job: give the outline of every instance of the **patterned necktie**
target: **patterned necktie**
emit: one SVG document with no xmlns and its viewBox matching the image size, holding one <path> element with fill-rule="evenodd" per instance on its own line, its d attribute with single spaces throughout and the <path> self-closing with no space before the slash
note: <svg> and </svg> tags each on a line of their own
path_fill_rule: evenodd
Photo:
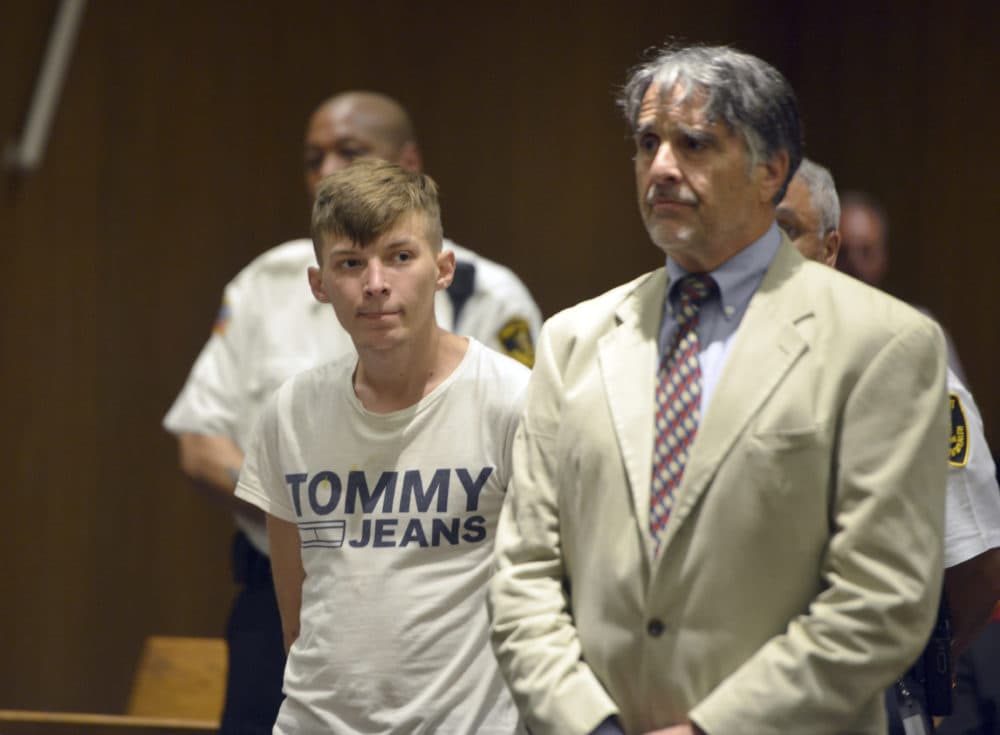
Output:
<svg viewBox="0 0 1000 735">
<path fill-rule="evenodd" d="M 697 332 L 699 307 L 715 292 L 716 284 L 707 274 L 692 274 L 681 279 L 677 286 L 679 294 L 675 310 L 677 325 L 671 347 L 665 355 L 660 366 L 655 394 L 654 450 L 650 499 L 650 531 L 658 552 L 661 537 L 670 517 L 676 491 L 681 483 L 689 449 L 695 437 L 700 419 L 701 372 L 699 362 L 699 343 Z"/>
</svg>

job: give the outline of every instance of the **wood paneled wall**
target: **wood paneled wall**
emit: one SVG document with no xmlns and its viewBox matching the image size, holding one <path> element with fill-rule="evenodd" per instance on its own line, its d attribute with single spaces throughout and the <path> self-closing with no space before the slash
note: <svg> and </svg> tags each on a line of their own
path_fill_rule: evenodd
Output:
<svg viewBox="0 0 1000 735">
<path fill-rule="evenodd" d="M 957 1 L 930 12 L 903 1 L 837 5 L 779 1 L 515 3 L 411 2 L 92 0 L 87 9 L 42 169 L 29 177 L 0 181 L 0 228 L 3 424 L 2 562 L 4 654 L 0 659 L 0 707 L 120 712 L 142 638 L 149 634 L 215 635 L 221 632 L 233 587 L 227 580 L 229 518 L 189 488 L 176 467 L 174 443 L 159 424 L 208 333 L 224 283 L 255 254 L 306 231 L 307 206 L 300 175 L 300 137 L 312 106 L 335 90 L 373 87 L 397 97 L 413 111 L 428 168 L 442 186 L 446 232 L 456 240 L 509 265 L 523 276 L 547 315 L 628 279 L 660 262 L 637 217 L 630 162 L 631 147 L 612 101 L 614 89 L 643 50 L 668 36 L 732 44 L 765 57 L 784 71 L 800 94 L 810 155 L 831 167 L 842 185 L 870 190 L 884 199 L 893 217 L 891 290 L 931 308 L 953 333 L 994 439 L 1000 393 L 991 380 L 1000 346 L 994 325 L 998 148 L 995 141 L 998 5 Z M 6 142 L 19 133 L 57 2 L 18 0 L 5 4 L 0 31 L 0 136 Z"/>
</svg>

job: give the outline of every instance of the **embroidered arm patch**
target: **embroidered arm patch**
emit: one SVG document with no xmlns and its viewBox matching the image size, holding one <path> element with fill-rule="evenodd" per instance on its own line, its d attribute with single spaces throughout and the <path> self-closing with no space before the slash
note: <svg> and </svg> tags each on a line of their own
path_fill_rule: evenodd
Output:
<svg viewBox="0 0 1000 735">
<path fill-rule="evenodd" d="M 953 467 L 963 467 L 967 464 L 969 452 L 969 441 L 967 423 L 965 413 L 958 395 L 950 392 L 949 399 L 951 422 L 951 429 L 949 443 L 949 465 Z"/>
<path fill-rule="evenodd" d="M 526 320 L 515 317 L 508 321 L 498 332 L 497 337 L 505 353 L 531 368 L 535 358 L 534 347 L 529 326 Z"/>
<path fill-rule="evenodd" d="M 212 332 L 217 335 L 221 335 L 225 332 L 231 317 L 231 309 L 228 300 L 224 299 L 214 322 Z"/>
</svg>

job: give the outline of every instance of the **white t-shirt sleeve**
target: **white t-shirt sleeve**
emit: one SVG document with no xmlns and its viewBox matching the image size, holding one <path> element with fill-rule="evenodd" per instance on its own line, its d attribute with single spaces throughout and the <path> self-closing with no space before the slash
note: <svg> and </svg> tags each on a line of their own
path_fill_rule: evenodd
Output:
<svg viewBox="0 0 1000 735">
<path fill-rule="evenodd" d="M 952 437 L 950 442 L 946 500 L 945 547 L 945 567 L 953 567 L 992 548 L 1000 547 L 1000 488 L 997 483 L 993 457 L 984 435 L 982 421 L 977 407 L 967 388 L 949 371 L 949 388 L 952 416 Z"/>
<path fill-rule="evenodd" d="M 504 466 L 500 468 L 504 491 L 508 487 L 512 474 L 512 453 L 515 435 L 520 422 L 524 407 L 527 385 L 530 375 L 530 371 L 524 368 L 519 364 L 508 384 L 507 388 L 511 397 L 510 410 L 507 416 L 507 421 L 503 438 L 503 452 Z"/>
<path fill-rule="evenodd" d="M 278 390 L 265 405 L 253 431 L 235 491 L 236 496 L 277 518 L 296 523 L 297 517 L 286 489 L 286 478 L 282 475 L 279 457 L 279 402 L 284 390 Z"/>
</svg>

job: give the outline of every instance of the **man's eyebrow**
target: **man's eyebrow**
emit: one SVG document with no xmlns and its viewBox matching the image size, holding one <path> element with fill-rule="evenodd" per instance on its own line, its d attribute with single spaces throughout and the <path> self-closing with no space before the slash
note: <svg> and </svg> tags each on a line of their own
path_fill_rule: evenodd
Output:
<svg viewBox="0 0 1000 735">
<path fill-rule="evenodd" d="M 364 146 L 363 141 L 351 134 L 336 138 L 331 144 L 327 145 L 321 142 L 308 140 L 304 141 L 304 148 L 307 152 L 311 150 L 322 151 L 331 148 L 333 149 L 342 147 L 346 145 L 351 146 Z"/>
<path fill-rule="evenodd" d="M 414 237 L 404 236 L 400 238 L 389 242 L 385 244 L 385 249 L 398 249 L 412 246 L 418 241 Z"/>
<path fill-rule="evenodd" d="M 646 121 L 637 123 L 634 131 L 633 136 L 637 138 L 651 131 L 654 126 L 655 122 L 654 120 L 646 120 Z"/>
<path fill-rule="evenodd" d="M 809 229 L 804 220 L 800 217 L 796 211 L 787 207 L 778 207 L 775 211 L 775 222 L 781 227 L 788 226 L 803 231 Z"/>
<path fill-rule="evenodd" d="M 362 248 L 354 246 L 333 246 L 329 252 L 330 255 L 357 255 L 363 252 Z"/>
<path fill-rule="evenodd" d="M 341 245 L 332 247 L 330 251 L 330 255 L 360 255 L 373 250 L 374 241 L 366 245 Z M 403 236 L 382 245 L 383 249 L 388 250 L 395 250 L 412 246 L 417 243 L 417 239 L 409 236 Z"/>
<path fill-rule="evenodd" d="M 715 142 L 718 138 L 717 134 L 706 126 L 702 125 L 693 125 L 681 122 L 677 122 L 676 126 L 683 134 L 700 141 L 708 143 Z"/>
</svg>

